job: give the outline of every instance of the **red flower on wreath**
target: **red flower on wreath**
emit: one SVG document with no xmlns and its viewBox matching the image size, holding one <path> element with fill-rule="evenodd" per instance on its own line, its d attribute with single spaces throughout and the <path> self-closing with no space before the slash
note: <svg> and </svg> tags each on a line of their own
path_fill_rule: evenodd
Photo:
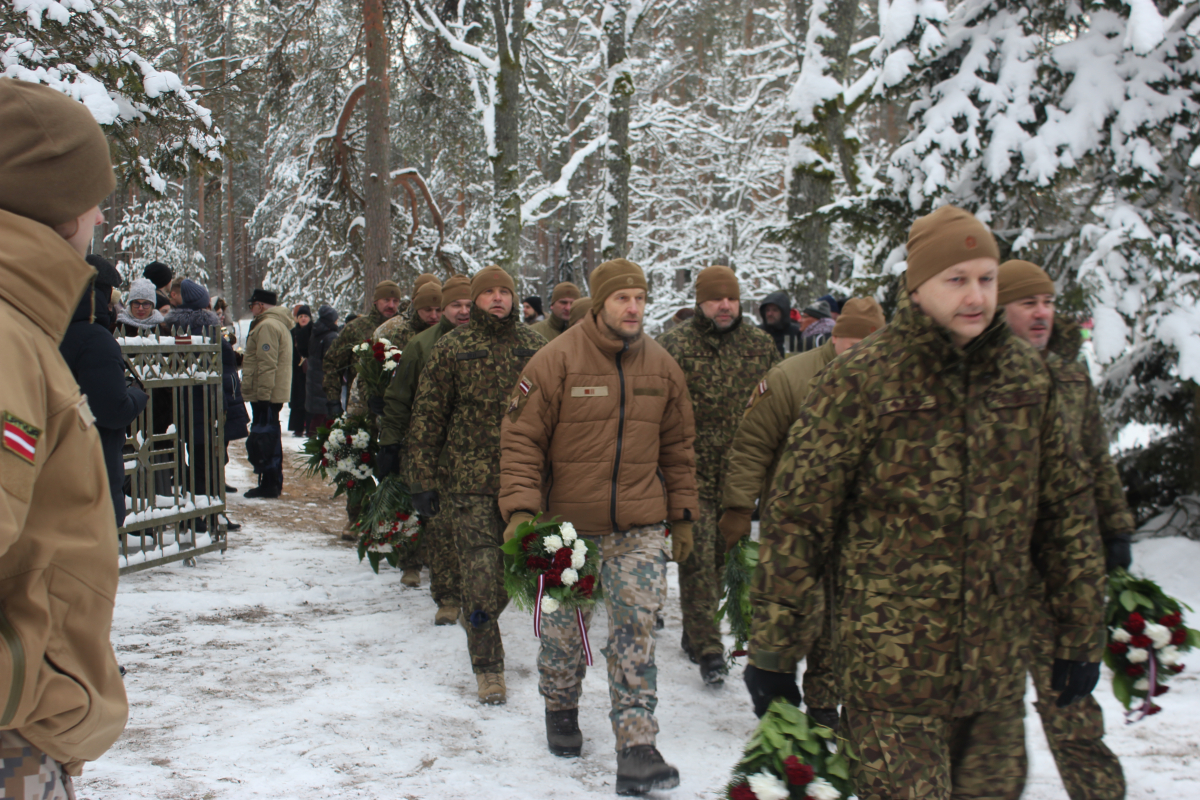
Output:
<svg viewBox="0 0 1200 800">
<path fill-rule="evenodd" d="M 327 458 L 322 458 L 320 463 L 322 467 L 326 467 L 330 464 Z"/>
<path fill-rule="evenodd" d="M 522 538 L 521 548 L 523 552 L 527 552 L 536 540 L 538 535 L 535 533 L 531 533 Z"/>
<path fill-rule="evenodd" d="M 364 451 L 360 457 L 362 463 L 366 464 L 370 462 L 371 457 L 369 453 Z"/>
<path fill-rule="evenodd" d="M 745 782 L 732 788 L 730 792 L 730 796 L 731 800 L 757 800 L 757 797 L 747 782 Z"/>
<path fill-rule="evenodd" d="M 1184 664 L 1177 664 L 1170 667 L 1169 668 L 1172 672 L 1176 674 L 1181 673 L 1184 669 Z"/>
<path fill-rule="evenodd" d="M 789 785 L 802 786 L 812 782 L 815 776 L 815 772 L 811 766 L 801 762 L 798 757 L 793 755 L 784 760 L 785 771 Z"/>
<path fill-rule="evenodd" d="M 592 575 L 588 575 L 583 577 L 578 581 L 577 586 L 580 593 L 585 597 L 591 597 L 594 591 L 595 583 L 595 576 Z"/>
<path fill-rule="evenodd" d="M 1143 632 L 1145 628 L 1145 620 L 1139 613 L 1135 612 L 1128 617 L 1124 628 L 1132 634 L 1139 634 Z"/>
<path fill-rule="evenodd" d="M 1148 649 L 1153 646 L 1153 641 L 1147 636 L 1143 634 L 1139 634 L 1132 637 L 1129 644 L 1133 647 L 1137 648 Z"/>
<path fill-rule="evenodd" d="M 1163 625 L 1169 628 L 1174 628 L 1182 623 L 1182 618 L 1178 611 L 1164 616 L 1158 621 Z"/>
<path fill-rule="evenodd" d="M 562 586 L 562 569 L 553 568 L 545 573 L 546 577 L 545 584 L 549 587 L 557 587 Z"/>
<path fill-rule="evenodd" d="M 1177 646 L 1185 644 L 1188 637 L 1188 631 L 1181 627 L 1172 631 L 1171 644 Z"/>
<path fill-rule="evenodd" d="M 1108 645 L 1108 650 L 1115 655 L 1123 655 L 1128 651 L 1128 646 L 1126 643 L 1116 642 L 1110 642 Z"/>
<path fill-rule="evenodd" d="M 1126 668 L 1125 672 L 1129 677 L 1136 678 L 1140 677 L 1145 673 L 1145 668 L 1139 664 L 1137 665 L 1132 665 Z"/>
<path fill-rule="evenodd" d="M 572 549 L 565 547 L 561 547 L 555 554 L 553 558 L 553 565 L 555 569 L 561 571 L 571 566 L 572 554 Z"/>
<path fill-rule="evenodd" d="M 544 572 L 550 569 L 551 563 L 548 559 L 538 556 L 534 556 L 527 559 L 526 564 L 530 569 Z"/>
<path fill-rule="evenodd" d="M 349 489 L 353 489 L 356 484 L 356 483 L 353 479 L 346 481 L 346 488 Z"/>
</svg>

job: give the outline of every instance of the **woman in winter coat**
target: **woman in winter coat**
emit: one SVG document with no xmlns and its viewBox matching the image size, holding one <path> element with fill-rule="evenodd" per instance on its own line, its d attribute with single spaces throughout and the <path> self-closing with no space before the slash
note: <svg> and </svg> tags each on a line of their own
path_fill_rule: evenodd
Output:
<svg viewBox="0 0 1200 800">
<path fill-rule="evenodd" d="M 148 396 L 141 389 L 127 384 L 124 358 L 118 345 L 109 332 L 109 305 L 114 286 L 121 281 L 120 275 L 107 260 L 95 255 L 89 255 L 86 260 L 99 270 L 97 278 L 84 294 L 59 346 L 62 355 L 86 398 L 100 437 L 117 527 L 123 526 L 126 513 L 124 486 L 124 462 L 122 453 L 126 440 L 126 430 L 147 405 Z"/>
<path fill-rule="evenodd" d="M 298 305 L 293 312 L 297 324 L 291 331 L 293 343 L 292 382 L 289 403 L 289 429 L 295 436 L 304 436 L 306 429 L 306 402 L 307 386 L 305 372 L 307 368 L 307 358 L 313 326 L 310 307 L 306 305 Z"/>
<path fill-rule="evenodd" d="M 308 413 L 307 432 L 309 436 L 315 435 L 317 428 L 327 426 L 332 418 L 328 415 L 329 405 L 323 387 L 323 361 L 326 352 L 338 335 L 339 329 L 337 324 L 338 312 L 327 305 L 320 305 L 317 321 L 312 325 L 307 361 L 308 369 L 305 375 L 306 385 L 306 409 Z"/>
</svg>

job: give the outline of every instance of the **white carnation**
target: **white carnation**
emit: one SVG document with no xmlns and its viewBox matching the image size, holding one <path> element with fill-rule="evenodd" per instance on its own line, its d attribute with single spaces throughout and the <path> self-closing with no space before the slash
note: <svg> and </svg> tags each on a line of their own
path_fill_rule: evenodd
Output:
<svg viewBox="0 0 1200 800">
<path fill-rule="evenodd" d="M 1156 623 L 1148 623 L 1145 629 L 1145 635 L 1149 637 L 1152 641 L 1155 649 L 1160 649 L 1168 645 L 1171 639 L 1171 630 L 1166 626 Z"/>
<path fill-rule="evenodd" d="M 841 796 L 839 791 L 824 779 L 817 777 L 806 787 L 807 793 L 807 797 L 813 798 L 813 800 L 838 800 Z"/>
<path fill-rule="evenodd" d="M 759 800 L 786 800 L 790 794 L 785 783 L 776 776 L 765 771 L 748 777 L 749 786 Z"/>
<path fill-rule="evenodd" d="M 1173 666 L 1179 663 L 1179 658 L 1180 654 L 1178 648 L 1173 645 L 1168 645 L 1160 650 L 1158 654 L 1159 662 L 1168 667 Z"/>
<path fill-rule="evenodd" d="M 586 562 L 586 551 L 582 553 L 576 550 L 572 553 L 571 566 L 573 570 L 577 570 L 582 569 Z"/>
<path fill-rule="evenodd" d="M 383 363 L 382 368 L 385 371 L 393 371 L 397 367 L 398 363 L 390 359 L 388 359 Z"/>
<path fill-rule="evenodd" d="M 1113 641 L 1121 643 L 1126 643 L 1130 642 L 1132 637 L 1130 633 L 1123 628 L 1118 627 L 1111 630 L 1111 637 Z"/>
<path fill-rule="evenodd" d="M 573 585 L 579 580 L 578 572 L 572 568 L 567 568 L 562 571 L 561 578 L 563 585 L 568 586 L 568 587 Z"/>
<path fill-rule="evenodd" d="M 1130 648 L 1127 653 L 1127 657 L 1130 662 L 1134 664 L 1142 663 L 1147 661 L 1149 657 L 1149 652 L 1147 649 L 1139 648 Z"/>
<path fill-rule="evenodd" d="M 547 553 L 553 555 L 564 546 L 561 538 L 557 535 L 548 535 L 544 540 L 544 547 Z"/>
<path fill-rule="evenodd" d="M 369 552 L 386 553 L 392 552 L 395 548 L 390 544 L 372 544 L 367 548 Z"/>
<path fill-rule="evenodd" d="M 541 609 L 543 613 L 553 613 L 559 609 L 560 605 L 558 601 L 550 595 L 547 594 L 542 596 L 541 605 Z"/>
<path fill-rule="evenodd" d="M 383 344 L 385 348 L 391 348 L 392 345 L 389 339 L 383 338 L 379 338 L 377 342 Z"/>
<path fill-rule="evenodd" d="M 1149 682 L 1147 678 L 1141 678 L 1133 684 L 1133 691 L 1149 691 Z"/>
<path fill-rule="evenodd" d="M 370 433 L 366 431 L 361 431 L 353 435 L 353 444 L 358 450 L 366 449 L 370 443 Z"/>
<path fill-rule="evenodd" d="M 560 526 L 561 537 L 565 544 L 569 545 L 573 543 L 577 540 L 577 533 L 572 523 L 566 522 Z"/>
</svg>

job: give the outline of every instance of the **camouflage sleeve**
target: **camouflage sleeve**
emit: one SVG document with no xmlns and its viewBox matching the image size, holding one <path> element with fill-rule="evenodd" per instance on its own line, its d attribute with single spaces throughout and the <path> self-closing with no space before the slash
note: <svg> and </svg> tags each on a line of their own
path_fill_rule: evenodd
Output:
<svg viewBox="0 0 1200 800">
<path fill-rule="evenodd" d="M 870 405 L 864 401 L 852 374 L 826 372 L 809 393 L 809 402 L 789 431 L 761 525 L 759 563 L 751 583 L 752 621 L 748 660 L 761 669 L 791 674 L 821 633 L 826 602 L 822 582 L 840 516 L 869 443 Z"/>
<path fill-rule="evenodd" d="M 500 484 L 498 503 L 501 514 L 507 520 L 517 511 L 537 512 L 541 510 L 543 483 L 551 437 L 556 426 L 565 374 L 554 367 L 552 355 L 540 351 L 530 359 L 512 392 L 501 423 Z"/>
<path fill-rule="evenodd" d="M 444 338 L 433 349 L 427 364 L 419 377 L 408 434 L 407 462 L 409 471 L 409 488 L 414 493 L 435 489 L 438 485 L 438 463 L 446 441 L 448 424 L 457 396 L 452 348 L 444 346 Z"/>
<path fill-rule="evenodd" d="M 763 493 L 765 480 L 795 418 L 795 412 L 790 385 L 777 370 L 771 370 L 751 391 L 747 406 L 731 444 L 723 500 L 724 508 L 753 509 L 757 500 Z"/>
<path fill-rule="evenodd" d="M 353 345 L 351 328 L 347 326 L 338 336 L 326 352 L 323 362 L 323 386 L 327 399 L 334 401 L 340 400 L 342 381 L 343 376 L 353 357 Z"/>
<path fill-rule="evenodd" d="M 410 346 L 403 354 L 384 396 L 384 410 L 380 422 L 380 445 L 403 444 L 411 422 L 413 405 L 421 371 L 420 367 L 419 348 Z"/>
<path fill-rule="evenodd" d="M 1094 494 L 1101 537 L 1106 541 L 1115 536 L 1132 534 L 1136 527 L 1133 515 L 1128 505 L 1119 473 L 1109 451 L 1109 443 L 1099 406 L 1098 394 L 1089 381 L 1084 412 L 1085 416 L 1082 430 L 1088 433 L 1082 447 L 1091 465 L 1094 481 Z"/>
<path fill-rule="evenodd" d="M 1101 659 L 1105 635 L 1103 620 L 1106 603 L 1106 576 L 1103 549 L 1096 523 L 1095 508 L 1085 453 L 1072 443 L 1061 415 L 1059 395 L 1052 388 L 1041 435 L 1038 514 L 1032 544 L 1045 580 L 1046 600 L 1056 623 L 1055 658 L 1096 662 Z"/>
<path fill-rule="evenodd" d="M 699 516 L 699 507 L 694 446 L 695 432 L 694 413 L 681 368 L 675 363 L 668 374 L 670 388 L 659 433 L 659 467 L 663 474 L 667 491 L 668 521 L 685 520 L 697 520 Z"/>
</svg>

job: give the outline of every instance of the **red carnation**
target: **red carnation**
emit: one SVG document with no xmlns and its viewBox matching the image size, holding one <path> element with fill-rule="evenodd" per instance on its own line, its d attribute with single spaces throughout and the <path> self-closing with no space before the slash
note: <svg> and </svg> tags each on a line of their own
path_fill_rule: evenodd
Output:
<svg viewBox="0 0 1200 800">
<path fill-rule="evenodd" d="M 1181 673 L 1184 669 L 1184 664 L 1177 664 L 1169 667 L 1172 672 L 1176 674 Z"/>
<path fill-rule="evenodd" d="M 371 457 L 369 453 L 364 451 L 360 456 L 362 463 L 366 464 L 370 462 Z"/>
<path fill-rule="evenodd" d="M 354 487 L 356 483 L 353 479 L 346 481 L 346 488 L 350 489 L 354 488 Z"/>
<path fill-rule="evenodd" d="M 323 455 L 327 454 L 327 450 L 325 446 L 320 447 L 320 454 Z"/>
<path fill-rule="evenodd" d="M 580 593 L 585 597 L 591 597 L 594 591 L 595 581 L 595 577 L 591 575 L 588 575 L 583 577 L 578 581 L 577 586 Z"/>
<path fill-rule="evenodd" d="M 731 800 L 757 800 L 757 797 L 747 783 L 743 783 L 731 788 L 730 795 Z"/>
<path fill-rule="evenodd" d="M 1159 696 L 1165 694 L 1169 691 L 1169 687 L 1157 683 L 1151 696 Z"/>
<path fill-rule="evenodd" d="M 326 467 L 330 464 L 327 458 L 322 458 L 320 463 L 322 467 Z"/>
<path fill-rule="evenodd" d="M 1126 630 L 1132 634 L 1139 634 L 1143 632 L 1145 628 L 1145 619 L 1138 613 L 1134 611 L 1128 618 L 1124 626 Z"/>
<path fill-rule="evenodd" d="M 1188 638 L 1188 632 L 1185 628 L 1179 627 L 1172 631 L 1171 640 L 1171 644 L 1177 646 L 1185 644 Z"/>
<path fill-rule="evenodd" d="M 1155 704 L 1151 703 L 1150 707 L 1146 713 L 1148 716 L 1156 714 L 1162 711 L 1161 707 Z"/>
<path fill-rule="evenodd" d="M 544 572 L 550 569 L 551 565 L 550 561 L 544 557 L 534 556 L 527 559 L 526 564 L 529 569 Z"/>
<path fill-rule="evenodd" d="M 353 441 L 352 436 L 347 435 L 345 442 L 346 446 L 351 446 L 353 445 Z"/>
<path fill-rule="evenodd" d="M 406 521 L 410 519 L 410 514 L 402 512 L 397 512 L 397 518 L 402 521 Z"/>
<path fill-rule="evenodd" d="M 393 361 L 397 363 L 401 360 L 401 356 L 399 353 L 395 354 L 391 357 L 392 361 Z"/>
<path fill-rule="evenodd" d="M 382 352 L 385 348 L 382 342 L 375 342 L 372 346 L 372 350 L 376 352 Z"/>
<path fill-rule="evenodd" d="M 1128 651 L 1128 646 L 1126 643 L 1116 642 L 1110 642 L 1108 645 L 1108 650 L 1115 655 L 1123 655 Z"/>
<path fill-rule="evenodd" d="M 792 785 L 801 786 L 811 783 L 815 776 L 815 773 L 812 767 L 801 762 L 798 757 L 793 755 L 784 760 L 784 765 L 788 783 Z"/>
<path fill-rule="evenodd" d="M 1148 649 L 1153 646 L 1153 642 L 1147 635 L 1142 634 L 1132 636 L 1129 644 L 1133 647 L 1137 648 Z"/>
<path fill-rule="evenodd" d="M 521 550 L 527 552 L 536 540 L 537 538 L 537 533 L 531 533 L 522 538 Z"/>
<path fill-rule="evenodd" d="M 1132 665 L 1126 668 L 1125 672 L 1129 677 L 1136 678 L 1141 677 L 1145 671 L 1144 667 L 1139 664 L 1135 665 Z"/>
<path fill-rule="evenodd" d="M 410 541 L 414 543 L 417 542 L 418 537 L 418 533 L 413 533 L 410 538 Z"/>
<path fill-rule="evenodd" d="M 1177 626 L 1181 623 L 1182 619 L 1181 615 L 1177 611 L 1163 616 L 1159 622 L 1163 625 L 1169 628 L 1173 628 Z"/>
<path fill-rule="evenodd" d="M 562 573 L 561 569 L 554 568 L 545 573 L 546 578 L 545 583 L 547 587 L 558 587 L 562 585 Z"/>
<path fill-rule="evenodd" d="M 563 547 L 556 551 L 553 560 L 554 568 L 560 571 L 570 567 L 573 554 L 571 548 Z"/>
<path fill-rule="evenodd" d="M 731 656 L 735 657 L 739 657 L 746 656 L 748 651 L 743 649 L 741 650 L 736 650 L 732 651 Z"/>
</svg>

